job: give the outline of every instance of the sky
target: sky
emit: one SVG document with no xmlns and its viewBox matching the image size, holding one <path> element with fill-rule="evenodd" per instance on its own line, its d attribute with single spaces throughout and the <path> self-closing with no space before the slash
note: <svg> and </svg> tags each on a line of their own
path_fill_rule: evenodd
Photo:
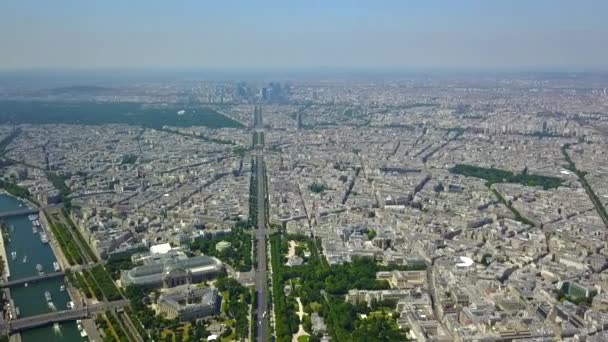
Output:
<svg viewBox="0 0 608 342">
<path fill-rule="evenodd" d="M 253 70 L 322 68 L 380 70 L 429 70 L 433 69 L 476 70 L 608 70 L 608 0 L 370 0 L 366 1 L 346 0 L 125 0 L 84 1 L 80 0 L 1 0 L 0 5 L 0 69 L 91 69 L 108 68 Z"/>
</svg>

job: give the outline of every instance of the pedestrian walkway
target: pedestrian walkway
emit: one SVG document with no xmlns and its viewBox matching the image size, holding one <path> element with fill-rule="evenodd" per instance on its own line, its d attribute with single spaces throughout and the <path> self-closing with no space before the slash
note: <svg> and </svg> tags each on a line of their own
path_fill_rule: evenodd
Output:
<svg viewBox="0 0 608 342">
<path fill-rule="evenodd" d="M 302 336 L 311 336 L 304 329 L 302 324 L 300 323 L 299 325 L 298 332 L 292 336 L 292 342 L 298 342 L 298 338 Z M 304 314 L 303 306 L 299 297 L 296 298 L 299 308 L 297 314 L 299 318 L 300 322 L 302 322 L 305 312 Z"/>
</svg>

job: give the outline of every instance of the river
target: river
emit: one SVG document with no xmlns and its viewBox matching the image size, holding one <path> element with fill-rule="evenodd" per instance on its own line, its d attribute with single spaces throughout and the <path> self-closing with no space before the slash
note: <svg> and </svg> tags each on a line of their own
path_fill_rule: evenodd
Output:
<svg viewBox="0 0 608 342">
<path fill-rule="evenodd" d="M 37 275 L 36 265 L 40 264 L 46 272 L 54 272 L 53 263 L 56 259 L 50 245 L 41 243 L 40 234 L 40 227 L 38 233 L 33 233 L 32 224 L 26 215 L 5 218 L 4 220 L 9 227 L 14 227 L 9 229 L 10 242 L 5 239 L 4 243 L 7 255 L 2 257 L 7 257 L 10 271 L 10 281 L 25 277 Z M 59 310 L 65 310 L 70 299 L 67 291 L 60 291 L 60 287 L 64 284 L 64 278 L 55 278 L 26 285 L 22 285 L 11 288 L 11 295 L 20 312 L 20 317 L 26 317 Z M 69 322 L 56 327 L 50 326 L 28 330 L 21 333 L 22 341 L 27 342 L 46 341 L 44 342 L 61 341 L 71 342 L 88 340 L 81 337 L 75 322 Z M 18 209 L 26 204 L 17 199 L 4 194 L 0 194 L 0 212 L 10 210 Z M 52 300 L 48 303 L 45 297 L 45 291 L 50 292 Z M 12 258 L 12 252 L 16 253 L 15 259 Z"/>
</svg>

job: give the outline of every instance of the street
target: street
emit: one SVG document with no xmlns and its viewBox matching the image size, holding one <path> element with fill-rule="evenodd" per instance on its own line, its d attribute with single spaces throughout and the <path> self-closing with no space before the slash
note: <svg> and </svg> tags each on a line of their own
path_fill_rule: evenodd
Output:
<svg viewBox="0 0 608 342">
<path fill-rule="evenodd" d="M 255 278 L 255 284 L 257 296 L 257 308 L 256 312 L 257 316 L 257 332 L 256 341 L 263 342 L 269 341 L 268 334 L 268 313 L 266 312 L 268 308 L 267 299 L 267 266 L 266 243 L 266 235 L 265 230 L 266 226 L 265 217 L 265 196 L 264 173 L 263 165 L 264 161 L 263 156 L 263 145 L 262 148 L 256 150 L 255 155 L 257 167 L 256 168 L 257 190 L 257 209 L 258 213 L 257 218 L 258 219 L 256 236 L 257 246 L 257 259 L 258 263 Z M 262 126 L 261 110 L 255 109 L 255 121 L 257 128 Z"/>
</svg>

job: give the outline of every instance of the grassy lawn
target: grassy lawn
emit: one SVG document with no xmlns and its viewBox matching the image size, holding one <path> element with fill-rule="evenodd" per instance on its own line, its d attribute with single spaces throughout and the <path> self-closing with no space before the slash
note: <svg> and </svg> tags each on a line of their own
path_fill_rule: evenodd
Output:
<svg viewBox="0 0 608 342">
<path fill-rule="evenodd" d="M 222 301 L 221 302 L 221 311 L 222 313 L 226 313 L 228 309 L 228 303 L 230 296 L 228 292 L 229 291 L 225 291 L 221 292 Z"/>
<path fill-rule="evenodd" d="M 308 342 L 310 338 L 308 337 L 310 336 L 302 336 L 298 337 L 297 341 L 300 342 Z"/>
</svg>

